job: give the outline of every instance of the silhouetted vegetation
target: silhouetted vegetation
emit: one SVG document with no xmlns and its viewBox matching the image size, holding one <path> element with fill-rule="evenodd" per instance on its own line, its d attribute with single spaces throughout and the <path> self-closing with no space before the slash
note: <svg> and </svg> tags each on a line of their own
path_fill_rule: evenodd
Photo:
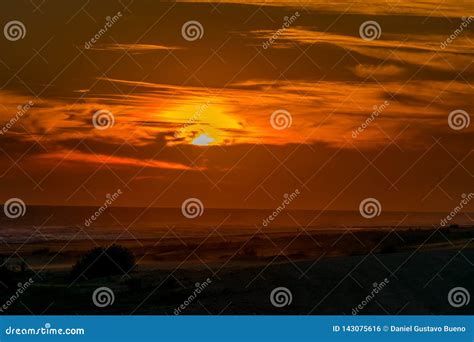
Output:
<svg viewBox="0 0 474 342">
<path fill-rule="evenodd" d="M 8 266 L 3 256 L 0 256 L 0 285 L 5 288 L 16 287 L 18 282 L 21 282 L 24 278 L 32 275 L 32 272 L 28 268 L 24 261 L 23 261 L 18 264 L 14 264 L 10 263 Z"/>
<path fill-rule="evenodd" d="M 113 245 L 106 248 L 100 247 L 92 249 L 75 264 L 72 269 L 70 275 L 73 279 L 80 278 L 88 279 L 114 275 L 121 275 L 131 271 L 135 264 L 135 257 L 130 250 L 122 246 L 117 245 Z"/>
<path fill-rule="evenodd" d="M 380 253 L 384 254 L 397 253 L 398 251 L 398 250 L 397 246 L 393 245 L 385 245 L 380 249 Z"/>
<path fill-rule="evenodd" d="M 9 284 L 8 283 L 14 278 L 15 274 L 15 272 L 6 266 L 4 261 L 2 258 L 0 261 L 0 282 Z"/>
<path fill-rule="evenodd" d="M 38 248 L 40 249 L 36 249 L 32 251 L 32 255 L 48 255 L 52 253 L 49 248 Z"/>
</svg>

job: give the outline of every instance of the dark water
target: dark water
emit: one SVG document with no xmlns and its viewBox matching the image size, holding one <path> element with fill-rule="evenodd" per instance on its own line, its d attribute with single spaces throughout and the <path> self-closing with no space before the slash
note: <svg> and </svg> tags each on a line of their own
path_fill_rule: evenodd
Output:
<svg viewBox="0 0 474 342">
<path fill-rule="evenodd" d="M 396 227 L 400 229 L 407 227 L 431 228 L 439 226 L 441 219 L 445 218 L 447 213 L 382 212 L 380 216 L 370 219 L 363 218 L 359 212 L 339 211 L 327 211 L 287 210 L 280 213 L 267 226 L 263 226 L 263 220 L 272 214 L 274 210 L 218 209 L 205 209 L 202 215 L 193 219 L 184 218 L 180 208 L 136 208 L 110 207 L 101 213 L 97 220 L 86 226 L 86 220 L 97 211 L 98 207 L 54 207 L 28 206 L 24 216 L 16 219 L 10 219 L 1 214 L 0 221 L 0 239 L 4 242 L 32 242 L 48 240 L 101 239 L 157 238 L 164 235 L 188 237 L 205 235 L 214 230 L 223 235 L 236 234 L 249 234 L 261 229 L 266 232 L 298 231 L 301 227 L 308 230 L 339 229 L 387 228 Z M 459 213 L 452 222 L 463 226 L 473 225 L 468 215 Z"/>
</svg>

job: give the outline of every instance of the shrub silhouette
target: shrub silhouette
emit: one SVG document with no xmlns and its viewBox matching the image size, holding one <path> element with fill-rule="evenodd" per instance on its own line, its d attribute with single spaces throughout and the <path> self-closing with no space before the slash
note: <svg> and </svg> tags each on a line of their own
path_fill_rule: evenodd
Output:
<svg viewBox="0 0 474 342">
<path fill-rule="evenodd" d="M 95 248 L 91 250 L 78 261 L 73 267 L 71 271 L 70 276 L 74 279 L 79 277 L 88 279 L 101 277 L 120 274 L 121 275 L 131 270 L 135 265 L 135 257 L 129 249 L 119 245 L 113 245 L 106 248 L 102 247 Z"/>
<path fill-rule="evenodd" d="M 6 266 L 3 256 L 0 259 L 0 282 L 4 284 L 7 288 L 11 286 L 15 281 L 16 272 L 15 272 Z"/>
</svg>

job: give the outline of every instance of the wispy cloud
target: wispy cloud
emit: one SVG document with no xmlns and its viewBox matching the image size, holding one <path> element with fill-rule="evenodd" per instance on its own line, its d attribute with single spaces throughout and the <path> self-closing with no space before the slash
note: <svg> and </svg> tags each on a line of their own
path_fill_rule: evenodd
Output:
<svg viewBox="0 0 474 342">
<path fill-rule="evenodd" d="M 208 136 L 221 145 L 249 144 L 260 143 L 270 145 L 324 143 L 341 147 L 354 128 L 358 127 L 372 111 L 373 107 L 387 100 L 392 103 L 377 122 L 384 132 L 373 127 L 358 139 L 358 143 L 385 144 L 384 133 L 395 135 L 404 127 L 405 120 L 395 120 L 402 117 L 424 123 L 402 137 L 410 144 L 422 144 L 427 131 L 433 133 L 446 126 L 445 121 L 452 108 L 463 108 L 465 98 L 469 98 L 470 86 L 460 81 L 444 82 L 430 82 L 429 87 L 421 80 L 402 83 L 394 79 L 405 71 L 401 68 L 389 64 L 384 66 L 359 65 L 351 71 L 363 79 L 364 87 L 357 81 L 321 81 L 317 82 L 295 81 L 250 80 L 233 84 L 225 89 L 219 88 L 157 84 L 149 82 L 101 78 L 103 82 L 112 83 L 126 87 L 123 95 L 114 94 L 89 97 L 87 102 L 68 108 L 67 103 L 58 100 L 44 101 L 39 108 L 33 108 L 20 122 L 26 130 L 18 129 L 19 137 L 32 140 L 31 135 L 48 132 L 43 141 L 55 145 L 69 139 L 85 139 L 143 146 L 151 144 L 161 135 L 169 146 L 192 144 L 195 139 L 202 135 Z M 92 116 L 98 109 L 107 109 L 115 116 L 114 127 L 103 131 L 95 129 L 92 123 Z M 288 111 L 293 119 L 291 128 L 284 131 L 274 130 L 269 119 L 273 112 L 282 109 Z M 382 83 L 370 81 L 371 76 L 389 78 Z M 143 161 L 150 167 L 161 166 L 150 161 Z M 135 90 L 137 94 L 129 96 L 127 87 Z M 27 97 L 16 96 L 18 101 L 27 101 Z M 48 120 L 37 121 L 47 113 Z M 88 157 L 89 162 L 98 161 Z M 438 98 L 432 94 L 440 94 Z"/>
<path fill-rule="evenodd" d="M 91 153 L 85 153 L 77 151 L 60 151 L 62 152 L 57 152 L 42 154 L 35 156 L 35 159 L 40 160 L 56 161 L 93 164 L 99 164 L 119 166 L 125 166 L 138 167 L 162 169 L 179 170 L 193 170 L 197 171 L 206 169 L 201 167 L 193 167 L 182 164 L 159 160 L 139 159 L 116 156 Z"/>
<path fill-rule="evenodd" d="M 382 2 L 377 0 L 350 0 L 328 1 L 324 0 L 312 1 L 290 0 L 221 0 L 217 2 L 219 3 L 254 5 L 258 6 L 303 7 L 307 9 L 329 12 L 359 13 L 370 14 L 402 14 L 417 15 L 429 13 L 431 17 L 438 16 L 459 16 L 469 14 L 469 2 L 452 0 L 440 2 L 434 2 L 431 0 L 419 0 L 415 2 L 408 0 L 386 0 Z M 216 3 L 216 0 L 178 0 L 178 2 L 211 3 Z"/>
<path fill-rule="evenodd" d="M 95 46 L 91 48 L 91 50 L 108 51 L 114 51 L 138 53 L 143 53 L 157 51 L 163 51 L 161 50 L 167 51 L 178 50 L 183 49 L 183 47 L 171 46 L 160 45 L 150 44 L 134 44 L 117 43 L 113 44 L 104 44 Z"/>
<path fill-rule="evenodd" d="M 354 74 L 362 78 L 365 78 L 373 76 L 377 77 L 379 79 L 382 77 L 388 77 L 397 76 L 401 75 L 404 71 L 402 67 L 395 65 L 370 65 L 358 64 L 353 70 Z"/>
<path fill-rule="evenodd" d="M 344 35 L 301 28 L 290 28 L 274 44 L 275 48 L 284 48 L 293 49 L 295 44 L 322 46 L 319 44 L 327 44 L 340 47 L 349 52 L 355 52 L 367 57 L 376 58 L 381 62 L 389 61 L 399 63 L 409 63 L 413 65 L 431 67 L 437 69 L 450 71 L 466 64 L 473 59 L 474 51 L 469 47 L 473 44 L 471 38 L 468 34 L 457 39 L 455 44 L 451 45 L 444 49 L 440 49 L 440 44 L 446 39 L 446 35 L 406 34 L 382 33 L 383 39 L 367 41 L 356 35 L 356 31 L 351 35 Z M 252 33 L 257 39 L 265 40 L 273 31 L 259 30 Z"/>
</svg>

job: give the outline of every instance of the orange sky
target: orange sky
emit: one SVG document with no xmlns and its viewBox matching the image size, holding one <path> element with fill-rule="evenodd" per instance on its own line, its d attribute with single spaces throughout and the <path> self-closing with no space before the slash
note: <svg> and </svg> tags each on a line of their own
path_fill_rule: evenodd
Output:
<svg viewBox="0 0 474 342">
<path fill-rule="evenodd" d="M 334 4 L 327 1 L 191 1 L 177 2 L 135 1 L 126 8 L 116 0 L 83 5 L 53 0 L 25 11 L 6 3 L 0 5 L 6 21 L 21 20 L 26 28 L 26 38 L 16 41 L 0 38 L 0 124 L 4 128 L 15 116 L 19 118 L 0 134 L 0 202 L 16 196 L 31 204 L 95 205 L 102 202 L 105 195 L 121 188 L 125 192 L 116 204 L 139 206 L 178 206 L 188 197 L 201 198 L 208 207 L 273 208 L 283 194 L 298 188 L 303 191 L 294 208 L 357 210 L 360 199 L 377 196 L 388 210 L 447 210 L 457 203 L 462 193 L 473 192 L 473 125 L 454 131 L 448 124 L 449 113 L 460 109 L 473 116 L 473 22 L 453 42 L 442 48 L 441 44 L 462 25 L 462 17 L 473 8 L 469 1 L 386 1 L 341 1 Z M 203 37 L 192 42 L 182 38 L 182 25 L 189 20 L 196 20 L 203 26 Z M 364 40 L 359 33 L 361 23 L 375 20 L 381 27 L 380 39 Z M 113 117 L 113 126 L 100 130 L 92 125 L 95 112 L 104 111 Z M 120 12 L 122 16 L 86 50 L 85 45 L 104 25 L 106 18 Z M 271 118 L 275 111 L 291 122 L 291 126 L 276 130 Z M 34 105 L 20 116 L 16 111 L 31 100 Z M 293 22 L 275 35 L 293 15 Z M 267 49 L 261 45 L 273 38 Z M 353 133 L 364 124 L 362 132 Z"/>
</svg>

